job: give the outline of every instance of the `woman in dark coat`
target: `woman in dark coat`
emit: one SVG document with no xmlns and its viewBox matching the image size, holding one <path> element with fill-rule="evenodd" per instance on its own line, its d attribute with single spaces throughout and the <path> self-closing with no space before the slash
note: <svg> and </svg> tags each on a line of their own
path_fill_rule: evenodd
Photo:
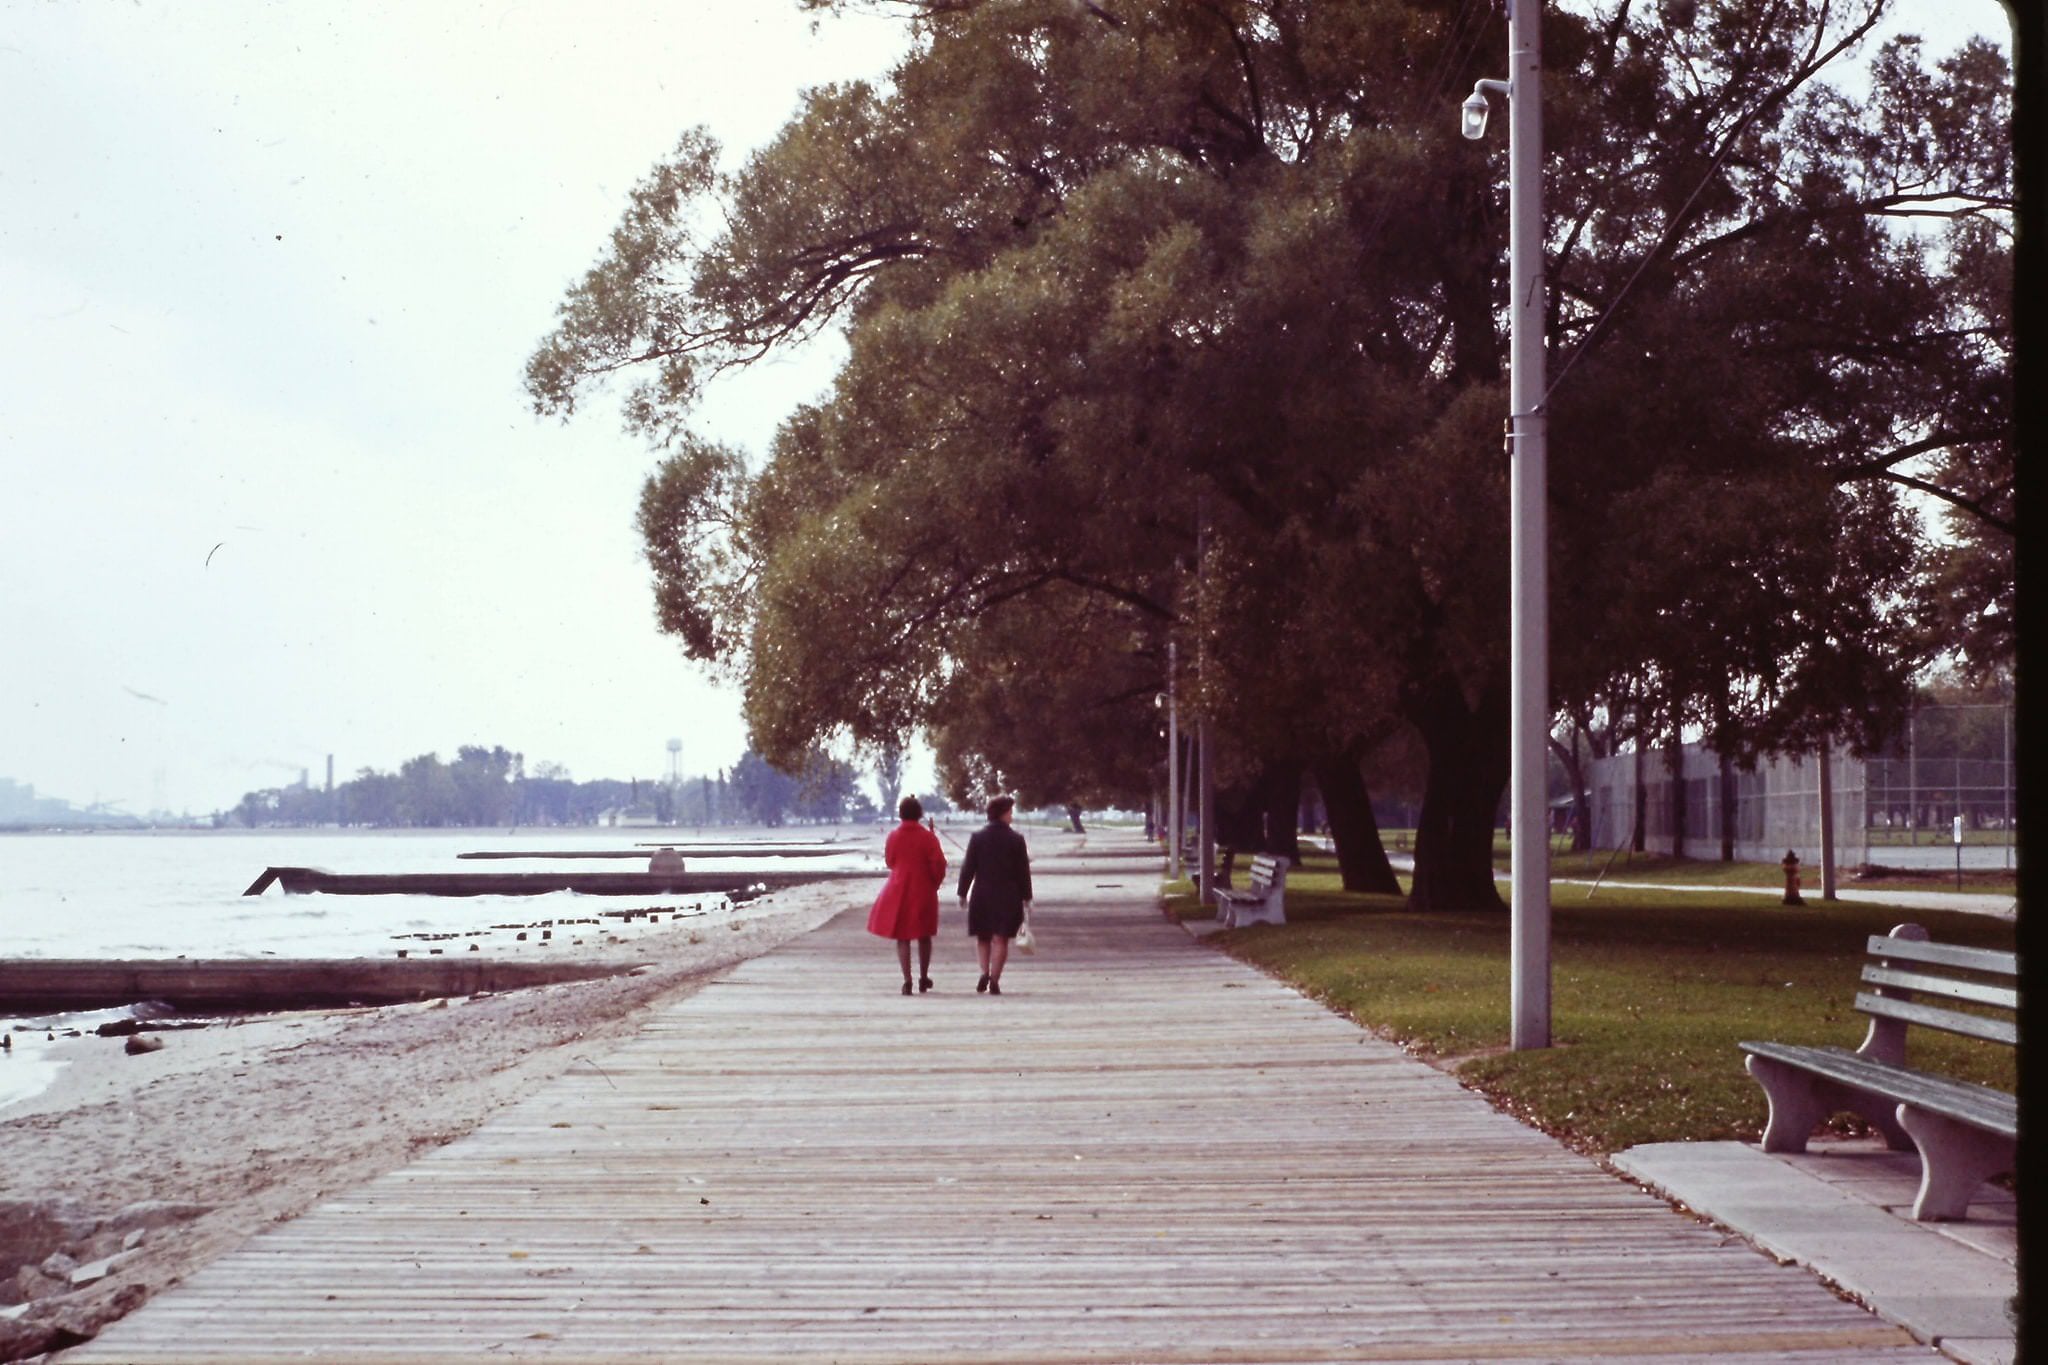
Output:
<svg viewBox="0 0 2048 1365">
<path fill-rule="evenodd" d="M 1028 850 L 1024 838 L 1012 828 L 1014 799 L 1003 795 L 988 802 L 989 824 L 971 836 L 963 861 L 957 894 L 967 910 L 969 932 L 976 938 L 981 975 L 976 991 L 1000 995 L 1000 981 L 1011 942 L 1023 924 L 1032 900 Z"/>
<path fill-rule="evenodd" d="M 904 797 L 899 806 L 900 825 L 887 838 L 883 857 L 892 874 L 871 909 L 868 932 L 895 941 L 903 978 L 902 995 L 912 994 L 910 943 L 918 942 L 919 990 L 927 993 L 933 987 L 929 972 L 933 936 L 937 933 L 939 892 L 948 866 L 936 834 L 922 824 L 922 804 L 913 796 Z"/>
</svg>

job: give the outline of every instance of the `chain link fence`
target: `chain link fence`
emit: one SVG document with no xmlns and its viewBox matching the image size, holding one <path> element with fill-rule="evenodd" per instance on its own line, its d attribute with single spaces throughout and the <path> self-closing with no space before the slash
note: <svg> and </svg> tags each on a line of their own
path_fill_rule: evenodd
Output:
<svg viewBox="0 0 2048 1365">
<path fill-rule="evenodd" d="M 1864 764 L 1868 793 L 1864 840 L 1869 863 L 1917 866 L 1931 846 L 1952 859 L 1958 818 L 1968 864 L 2013 866 L 2016 799 L 2016 764 L 2013 749 L 2013 713 L 2010 703 L 1922 706 L 1913 713 L 1903 737 Z M 2000 850 L 1997 862 L 1986 859 L 1984 848 Z"/>
<path fill-rule="evenodd" d="M 1963 817 L 1963 865 L 1978 869 L 2014 867 L 2015 768 L 2009 704 L 1921 706 L 1896 744 L 1866 759 L 1831 754 L 1828 771 L 1836 865 L 1939 869 L 1955 865 L 1954 820 Z M 1645 851 L 1705 859 L 1719 858 L 1727 828 L 1737 860 L 1777 862 L 1788 850 L 1810 865 L 1819 863 L 1822 837 L 1820 761 L 1813 755 L 1772 757 L 1746 772 L 1699 744 L 1684 745 L 1679 773 L 1672 773 L 1665 750 L 1595 759 L 1587 768 L 1595 847 L 1610 849 L 1631 845 L 1640 803 Z"/>
</svg>

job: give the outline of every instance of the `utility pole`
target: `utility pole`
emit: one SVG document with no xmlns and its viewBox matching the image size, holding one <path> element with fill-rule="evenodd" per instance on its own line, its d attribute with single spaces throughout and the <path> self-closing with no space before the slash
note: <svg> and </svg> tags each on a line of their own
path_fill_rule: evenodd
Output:
<svg viewBox="0 0 2048 1365">
<path fill-rule="evenodd" d="M 1509 420 L 1511 548 L 1511 1043 L 1515 1050 L 1546 1048 L 1551 1044 L 1549 846 L 1547 834 L 1547 743 L 1551 717 L 1548 688 L 1546 283 L 1544 273 L 1541 188 L 1542 177 L 1540 0 L 1508 0 L 1510 70 L 1508 81 L 1481 80 L 1461 109 L 1461 133 L 1474 141 L 1484 136 L 1491 92 L 1505 95 L 1509 106 L 1511 375 Z"/>
<path fill-rule="evenodd" d="M 1511 879 L 1512 1043 L 1517 1050 L 1547 1048 L 1551 1044 L 1550 903 L 1546 784 L 1550 707 L 1548 687 L 1546 309 L 1541 193 L 1542 189 L 1540 0 L 1516 0 L 1510 6 L 1510 114 L 1511 210 L 1514 238 L 1511 253 L 1512 347 L 1511 408 L 1515 445 L 1511 476 L 1513 782 Z"/>
<path fill-rule="evenodd" d="M 1197 740 L 1199 753 L 1200 901 L 1215 904 L 1215 847 L 1214 774 L 1212 725 L 1205 699 L 1198 721 Z M 1206 559 L 1210 530 L 1209 498 L 1206 489 L 1200 494 L 1198 515 L 1197 584 L 1205 587 Z M 1198 678 L 1206 683 L 1207 645 L 1206 615 L 1208 607 L 1205 595 L 1197 616 L 1198 628 Z"/>
<path fill-rule="evenodd" d="M 1169 750 L 1168 773 L 1168 827 L 1170 880 L 1177 880 L 1182 876 L 1182 794 L 1180 778 L 1180 738 L 1177 693 L 1177 641 L 1168 640 L 1168 730 Z"/>
</svg>

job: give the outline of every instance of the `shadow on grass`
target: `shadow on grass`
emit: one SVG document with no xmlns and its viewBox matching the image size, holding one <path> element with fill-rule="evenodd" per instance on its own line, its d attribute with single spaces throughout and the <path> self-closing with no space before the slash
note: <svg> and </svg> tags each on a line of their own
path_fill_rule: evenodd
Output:
<svg viewBox="0 0 2048 1365">
<path fill-rule="evenodd" d="M 1746 1074 L 1736 1043 L 1747 1038 L 1855 1047 L 1865 1022 L 1852 1008 L 1867 938 L 1906 920 L 1924 924 L 1937 940 L 2011 949 L 2014 926 L 1988 917 L 1867 905 L 1790 908 L 1740 893 L 1617 892 L 1589 903 L 1561 898 L 1553 906 L 1553 1049 L 1508 1052 L 1508 916 L 1498 912 L 1411 913 L 1399 897 L 1346 894 L 1328 857 L 1313 857 L 1288 880 L 1286 925 L 1227 931 L 1210 940 L 1456 1074 L 1511 1111 L 1585 1149 L 1605 1152 L 1648 1141 L 1757 1137 L 1767 1109 L 1761 1091 Z M 2008 1089 L 2016 1083 L 2012 1049 L 1914 1029 L 1912 1065 Z M 1857 1120 L 1838 1115 L 1830 1131 L 1857 1133 Z"/>
</svg>

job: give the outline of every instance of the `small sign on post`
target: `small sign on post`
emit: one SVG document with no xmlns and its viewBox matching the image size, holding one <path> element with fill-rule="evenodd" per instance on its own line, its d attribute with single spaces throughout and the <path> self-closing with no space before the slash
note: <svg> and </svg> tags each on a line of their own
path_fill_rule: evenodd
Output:
<svg viewBox="0 0 2048 1365">
<path fill-rule="evenodd" d="M 1963 815 L 1957 814 L 1953 821 L 1953 838 L 1956 854 L 1956 885 L 1959 892 L 1962 888 L 1962 855 L 1964 822 Z"/>
</svg>

